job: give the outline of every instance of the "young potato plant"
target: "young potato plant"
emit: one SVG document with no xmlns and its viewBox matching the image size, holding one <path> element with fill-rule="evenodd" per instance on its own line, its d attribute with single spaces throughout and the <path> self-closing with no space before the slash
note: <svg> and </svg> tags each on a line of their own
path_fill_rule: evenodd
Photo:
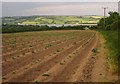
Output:
<svg viewBox="0 0 120 84">
<path fill-rule="evenodd" d="M 41 76 L 51 76 L 49 74 L 45 73 Z"/>
</svg>

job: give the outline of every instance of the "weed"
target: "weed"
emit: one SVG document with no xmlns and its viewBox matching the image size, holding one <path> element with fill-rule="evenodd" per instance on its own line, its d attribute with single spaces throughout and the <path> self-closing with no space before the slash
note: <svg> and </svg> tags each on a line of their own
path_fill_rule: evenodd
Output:
<svg viewBox="0 0 120 84">
<path fill-rule="evenodd" d="M 28 46 L 31 47 L 32 47 L 32 45 Z"/>
<path fill-rule="evenodd" d="M 2 79 L 6 80 L 7 78 L 6 77 L 2 77 Z"/>
<path fill-rule="evenodd" d="M 75 52 L 72 54 L 77 54 Z"/>
<path fill-rule="evenodd" d="M 13 75 L 14 74 L 17 72 L 13 71 Z"/>
<path fill-rule="evenodd" d="M 94 53 L 98 53 L 98 49 L 97 48 L 93 48 L 95 49 L 92 49 L 93 54 Z"/>
<path fill-rule="evenodd" d="M 38 63 L 38 61 L 34 62 L 37 63 Z"/>
<path fill-rule="evenodd" d="M 44 74 L 41 76 L 51 76 L 48 74 Z"/>
<path fill-rule="evenodd" d="M 108 66 L 113 73 L 118 72 L 120 72 L 120 69 L 116 66 L 120 65 L 119 63 L 120 63 L 118 60 L 119 58 L 119 50 L 120 50 L 118 46 L 119 46 L 119 42 L 118 44 L 119 40 L 118 38 L 119 34 L 118 36 L 118 31 L 102 31 L 104 30 L 100 31 L 100 32 L 102 35 L 105 41 L 105 46 L 103 47 L 107 49 L 107 50 L 106 54 L 108 63 Z"/>
<path fill-rule="evenodd" d="M 45 49 L 48 49 L 46 46 Z"/>
<path fill-rule="evenodd" d="M 16 57 L 12 57 L 13 61 L 15 58 Z"/>
<path fill-rule="evenodd" d="M 19 56 L 18 56 L 16 57 L 21 57 Z"/>
<path fill-rule="evenodd" d="M 68 57 L 71 58 L 71 56 Z"/>
<path fill-rule="evenodd" d="M 10 44 L 16 44 L 16 40 L 15 40 Z"/>
<path fill-rule="evenodd" d="M 37 80 L 33 83 L 35 84 L 39 84 L 39 82 Z"/>
<path fill-rule="evenodd" d="M 12 45 L 13 48 L 17 47 L 15 46 L 17 45 Z"/>
<path fill-rule="evenodd" d="M 22 55 L 25 55 L 25 53 L 22 53 Z"/>
<path fill-rule="evenodd" d="M 70 39 L 75 39 L 73 38 L 72 38 Z"/>
<path fill-rule="evenodd" d="M 58 61 L 55 61 L 55 63 L 58 63 Z"/>
<path fill-rule="evenodd" d="M 52 53 L 55 54 L 56 54 L 56 52 Z"/>
<path fill-rule="evenodd" d="M 38 59 L 38 61 L 41 61 L 41 59 Z"/>
<path fill-rule="evenodd" d="M 56 52 L 60 52 L 60 50 L 56 50 Z"/>
<path fill-rule="evenodd" d="M 60 62 L 60 65 L 64 65 L 64 63 Z"/>
<path fill-rule="evenodd" d="M 47 44 L 45 47 L 45 48 L 53 46 L 53 44 Z"/>
<path fill-rule="evenodd" d="M 3 60 L 6 62 L 7 62 L 7 59 Z"/>
<path fill-rule="evenodd" d="M 35 51 L 32 51 L 32 53 L 35 53 Z"/>
<path fill-rule="evenodd" d="M 75 41 L 73 44 L 77 44 Z"/>
</svg>

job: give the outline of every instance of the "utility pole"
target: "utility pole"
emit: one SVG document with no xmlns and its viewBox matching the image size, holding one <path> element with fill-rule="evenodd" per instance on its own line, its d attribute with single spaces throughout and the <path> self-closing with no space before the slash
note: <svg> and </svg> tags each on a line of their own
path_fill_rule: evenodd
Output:
<svg viewBox="0 0 120 84">
<path fill-rule="evenodd" d="M 105 19 L 106 17 L 106 9 L 109 7 L 103 7 L 104 11 L 104 29 L 106 25 Z"/>
</svg>

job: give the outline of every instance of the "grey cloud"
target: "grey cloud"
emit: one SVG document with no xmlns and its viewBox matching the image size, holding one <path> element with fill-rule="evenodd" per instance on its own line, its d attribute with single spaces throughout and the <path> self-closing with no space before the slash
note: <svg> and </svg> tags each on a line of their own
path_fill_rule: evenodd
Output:
<svg viewBox="0 0 120 84">
<path fill-rule="evenodd" d="M 95 2 L 97 3 L 89 2 L 91 3 L 85 2 L 3 2 L 2 8 L 3 8 L 2 10 L 3 16 L 10 16 L 19 15 L 17 16 L 24 15 L 100 15 L 104 14 L 102 12 L 102 7 L 106 7 L 106 6 L 110 8 L 106 11 L 117 11 L 118 7 L 117 8 L 117 3 L 113 3 L 109 2 L 110 3 L 104 2 L 105 3 L 98 2 L 100 3 Z"/>
</svg>

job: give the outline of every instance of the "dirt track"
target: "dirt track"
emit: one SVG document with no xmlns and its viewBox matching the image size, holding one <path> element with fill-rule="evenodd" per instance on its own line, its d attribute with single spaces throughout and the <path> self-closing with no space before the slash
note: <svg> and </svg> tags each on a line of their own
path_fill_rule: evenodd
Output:
<svg viewBox="0 0 120 84">
<path fill-rule="evenodd" d="M 16 37 L 15 37 L 11 35 L 3 35 L 3 42 L 5 42 L 3 46 L 3 60 L 2 64 L 3 72 L 3 82 L 33 82 L 35 81 L 46 82 L 92 82 L 96 81 L 98 82 L 103 81 L 104 77 L 107 77 L 105 76 L 100 76 L 104 73 L 99 72 L 99 70 L 95 71 L 98 65 L 97 60 L 101 59 L 103 66 L 104 64 L 105 57 L 103 56 L 102 58 L 98 55 L 104 55 L 104 50 L 103 52 L 101 44 L 102 45 L 97 32 L 93 31 L 73 31 L 69 30 L 71 31 L 49 31 L 41 33 L 42 32 L 30 33 L 20 34 L 16 34 Z M 15 43 L 16 44 L 11 44 L 6 41 L 6 39 L 11 42 L 14 38 L 15 39 Z M 91 51 L 96 48 L 99 52 L 100 53 L 95 53 Z M 106 72 L 107 71 L 103 67 L 101 71 Z M 100 75 L 96 75 L 93 73 L 99 74 L 101 74 Z M 14 45 L 13 50 L 12 47 L 13 45 Z M 101 53 L 100 49 L 101 50 L 102 50 L 102 54 Z M 99 78 L 102 77 L 100 81 Z M 6 38 L 11 37 L 8 39 Z M 105 80 L 109 80 L 109 77 L 108 79 Z M 22 41 L 19 40 L 21 39 Z M 93 79 L 96 78 L 95 80 Z"/>
</svg>

